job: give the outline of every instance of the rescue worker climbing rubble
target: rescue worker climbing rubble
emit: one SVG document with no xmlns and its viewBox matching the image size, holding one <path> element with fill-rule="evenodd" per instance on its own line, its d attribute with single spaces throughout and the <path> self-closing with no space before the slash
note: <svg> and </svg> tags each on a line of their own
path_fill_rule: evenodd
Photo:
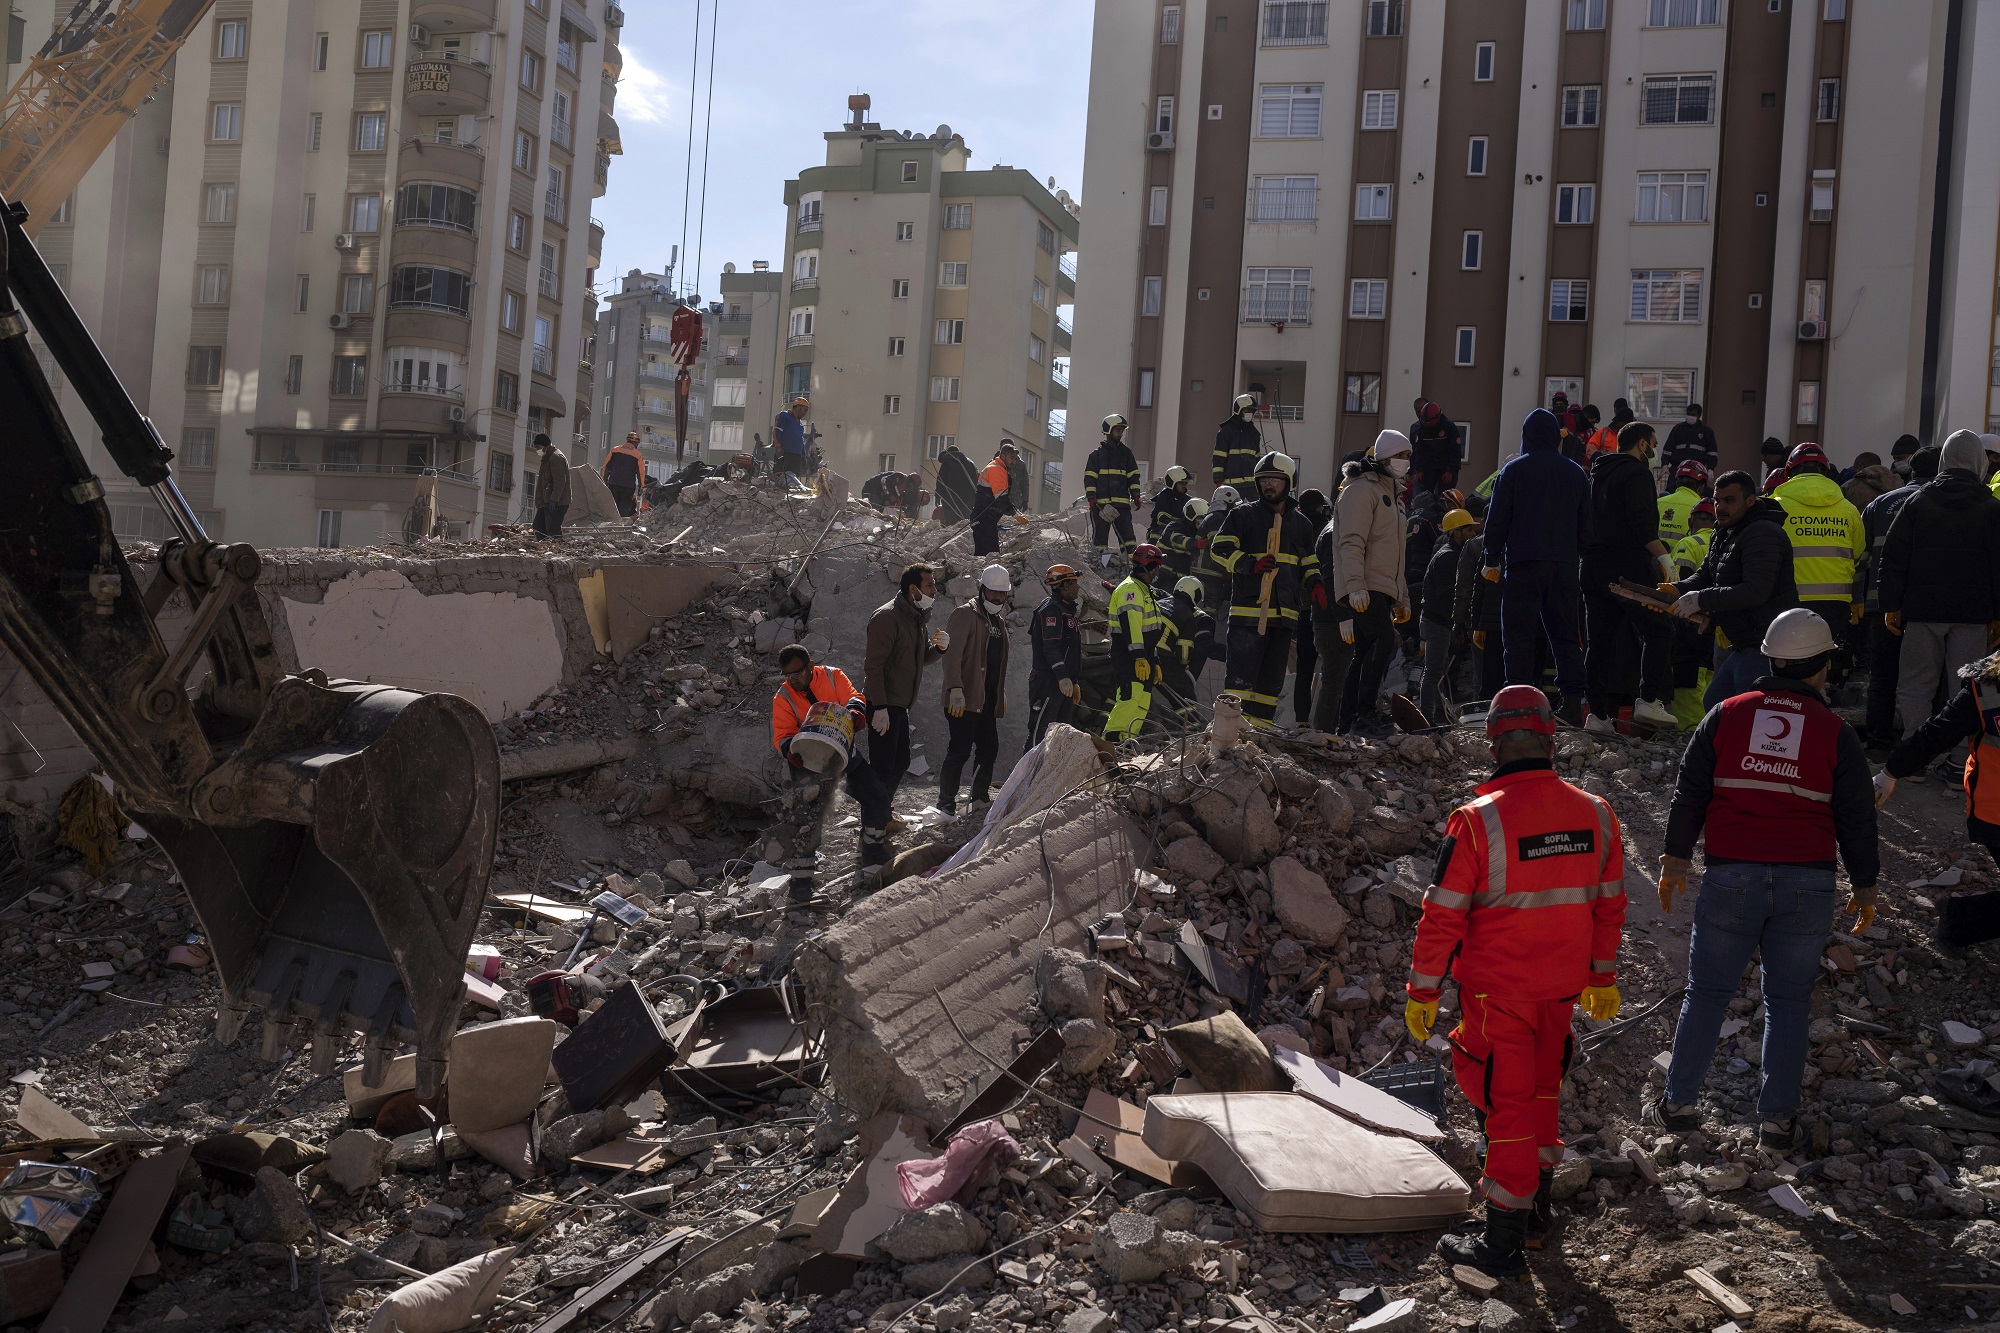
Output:
<svg viewBox="0 0 2000 1333">
<path fill-rule="evenodd" d="M 1620 825 L 1608 803 L 1563 781 L 1553 770 L 1556 717 L 1541 689 L 1516 683 L 1492 699 L 1485 726 L 1496 769 L 1474 800 L 1451 813 L 1419 923 L 1407 987 L 1406 1026 L 1418 1042 L 1430 1039 L 1447 974 L 1457 980 L 1461 1021 L 1449 1035 L 1457 1084 L 1474 1108 L 1487 1143 L 1480 1185 L 1488 1203 L 1482 1234 L 1447 1234 L 1437 1247 L 1446 1264 L 1467 1264 L 1496 1277 L 1525 1271 L 1524 1248 L 1540 1248 L 1552 1221 L 1552 1174 L 1564 1151 L 1558 1128 L 1558 1092 L 1572 1053 L 1571 1014 L 1579 999 L 1588 1017 L 1608 1021 L 1620 1007 L 1615 964 L 1626 910 Z"/>
<path fill-rule="evenodd" d="M 862 695 L 841 668 L 815 664 L 808 649 L 794 643 L 779 650 L 778 659 L 783 682 L 771 701 L 771 741 L 781 757 L 804 780 L 786 795 L 794 816 L 789 858 L 793 896 L 802 899 L 811 895 L 818 848 L 829 807 L 830 782 L 838 776 L 861 813 L 861 859 L 864 867 L 887 862 L 887 828 L 891 811 L 891 795 L 853 740 L 867 724 L 869 713 Z M 843 766 L 809 770 L 803 751 L 795 753 L 795 742 L 810 720 L 817 732 L 844 732 L 849 743 Z M 816 704 L 833 705 L 819 716 L 812 716 Z"/>
<path fill-rule="evenodd" d="M 1211 543 L 1211 558 L 1230 575 L 1225 688 L 1242 696 L 1245 717 L 1258 727 L 1272 727 L 1292 657 L 1292 641 L 1306 602 L 1323 607 L 1326 596 L 1314 544 L 1316 535 L 1298 510 L 1291 493 L 1297 465 L 1289 456 L 1273 451 L 1262 456 L 1254 471 L 1259 500 L 1232 509 Z"/>
<path fill-rule="evenodd" d="M 1108 613 L 1113 662 L 1123 675 L 1102 735 L 1113 742 L 1136 738 L 1147 720 L 1162 644 L 1169 631 L 1150 586 L 1155 574 L 1165 565 L 1161 549 L 1148 543 L 1139 545 L 1132 554 L 1130 571 L 1112 592 Z"/>
</svg>

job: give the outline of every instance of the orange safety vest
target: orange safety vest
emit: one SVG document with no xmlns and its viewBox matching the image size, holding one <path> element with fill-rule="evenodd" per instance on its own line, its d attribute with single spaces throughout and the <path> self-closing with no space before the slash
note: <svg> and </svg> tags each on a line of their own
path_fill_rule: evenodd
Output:
<svg viewBox="0 0 2000 1333">
<path fill-rule="evenodd" d="M 2000 683 L 1982 676 L 1972 683 L 1982 729 L 1971 746 L 1963 772 L 1967 818 L 2000 826 Z M 1981 769 L 1990 766 L 1994 773 L 1981 787 Z"/>
<path fill-rule="evenodd" d="M 996 498 L 1006 493 L 1009 488 L 1010 474 L 1008 468 L 996 457 L 986 467 L 981 476 L 981 484 L 985 485 Z"/>
<path fill-rule="evenodd" d="M 1594 461 L 1597 457 L 1618 451 L 1618 433 L 1606 425 L 1589 435 L 1586 445 L 1586 462 Z"/>
<path fill-rule="evenodd" d="M 809 678 L 808 691 L 802 695 L 788 681 L 774 694 L 771 712 L 772 743 L 782 754 L 785 742 L 798 733 L 813 703 L 830 701 L 843 704 L 860 700 L 862 696 L 840 668 L 815 665 Z"/>
<path fill-rule="evenodd" d="M 1421 1003 L 1437 999 L 1447 972 L 1455 974 L 1462 989 L 1509 1000 L 1534 1001 L 1576 997 L 1585 987 L 1612 985 L 1625 910 L 1621 830 L 1608 803 L 1565 782 L 1550 768 L 1533 768 L 1502 775 L 1476 788 L 1477 798 L 1450 814 L 1438 881 L 1426 893 L 1406 989 Z"/>
</svg>

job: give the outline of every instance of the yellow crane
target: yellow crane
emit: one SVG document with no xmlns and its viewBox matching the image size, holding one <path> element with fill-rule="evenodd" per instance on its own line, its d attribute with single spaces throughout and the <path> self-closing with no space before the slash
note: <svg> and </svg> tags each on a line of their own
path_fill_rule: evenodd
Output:
<svg viewBox="0 0 2000 1333">
<path fill-rule="evenodd" d="M 74 190 L 93 163 L 164 78 L 168 63 L 213 4 L 213 0 L 80 0 L 0 104 L 0 197 L 27 209 L 26 231 L 32 236 Z"/>
</svg>

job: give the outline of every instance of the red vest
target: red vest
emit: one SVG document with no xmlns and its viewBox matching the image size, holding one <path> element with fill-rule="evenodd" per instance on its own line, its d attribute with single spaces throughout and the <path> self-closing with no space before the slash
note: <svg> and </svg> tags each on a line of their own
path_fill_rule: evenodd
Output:
<svg viewBox="0 0 2000 1333">
<path fill-rule="evenodd" d="M 1817 700 L 1793 692 L 1755 690 L 1724 701 L 1715 738 L 1714 794 L 1706 812 L 1705 845 L 1708 857 L 1767 863 L 1833 862 L 1838 854 L 1831 808 L 1833 778 L 1842 719 Z"/>
<path fill-rule="evenodd" d="M 1981 727 L 1979 735 L 1970 747 L 1963 774 L 1967 817 L 1990 825 L 2000 825 L 2000 685 L 1983 676 L 1971 684 L 1979 712 Z"/>
</svg>

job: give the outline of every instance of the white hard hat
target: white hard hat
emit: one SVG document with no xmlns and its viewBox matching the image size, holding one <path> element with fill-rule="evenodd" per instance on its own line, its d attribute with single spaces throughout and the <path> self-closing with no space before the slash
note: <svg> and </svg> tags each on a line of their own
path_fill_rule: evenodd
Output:
<svg viewBox="0 0 2000 1333">
<path fill-rule="evenodd" d="M 1190 497 L 1184 502 L 1188 520 L 1198 520 L 1208 514 L 1210 510 L 1210 506 L 1208 502 L 1197 497 Z"/>
<path fill-rule="evenodd" d="M 1199 579 L 1192 576 L 1183 576 L 1175 583 L 1175 591 L 1179 594 L 1186 597 L 1192 602 L 1197 604 L 1202 600 L 1203 592 L 1203 587 Z"/>
<path fill-rule="evenodd" d="M 1255 395 L 1247 392 L 1236 396 L 1233 401 L 1233 411 L 1240 414 L 1245 411 L 1255 409 L 1257 405 L 1257 399 Z"/>
<path fill-rule="evenodd" d="M 1237 488 L 1231 485 L 1224 484 L 1216 487 L 1211 497 L 1210 503 L 1212 507 L 1219 505 L 1224 506 L 1233 506 L 1241 502 L 1241 495 Z"/>
<path fill-rule="evenodd" d="M 1770 623 L 1759 651 L 1774 662 L 1797 662 L 1832 652 L 1836 646 L 1832 633 L 1825 620 L 1814 611 L 1799 606 L 1783 612 Z"/>
<path fill-rule="evenodd" d="M 981 573 L 980 583 L 983 588 L 998 591 L 1011 591 L 1013 585 L 1006 568 L 998 564 L 988 564 Z"/>
</svg>

